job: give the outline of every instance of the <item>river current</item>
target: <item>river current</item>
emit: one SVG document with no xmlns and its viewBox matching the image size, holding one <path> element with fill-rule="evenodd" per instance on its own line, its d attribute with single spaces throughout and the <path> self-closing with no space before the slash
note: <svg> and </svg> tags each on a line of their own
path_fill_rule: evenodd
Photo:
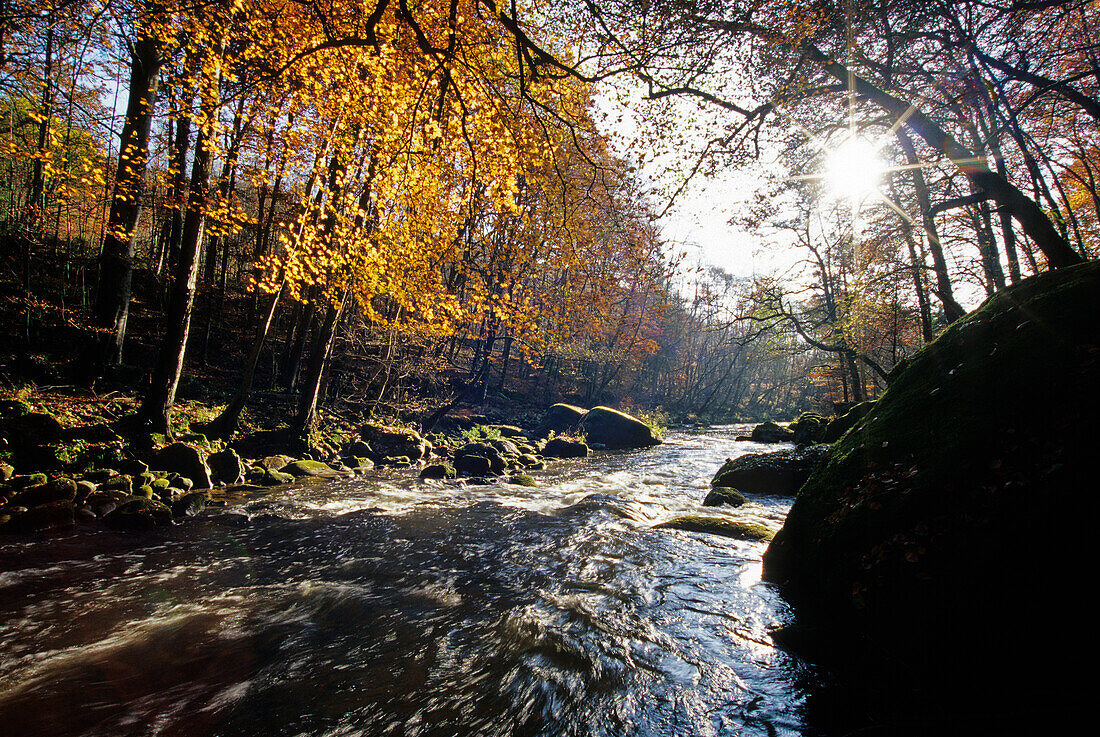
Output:
<svg viewBox="0 0 1100 737">
<path fill-rule="evenodd" d="M 775 589 L 759 580 L 764 543 L 652 527 L 680 513 L 706 513 L 780 527 L 792 499 L 758 497 L 739 509 L 700 507 L 711 477 L 724 459 L 764 448 L 734 439 L 744 426 L 723 426 L 696 433 L 673 432 L 662 446 L 640 451 L 601 453 L 535 473 L 539 487 L 419 482 L 412 471 L 383 472 L 353 479 L 301 482 L 239 499 L 175 526 L 144 534 L 95 529 L 30 541 L 0 538 L 0 733 L 7 735 L 220 735 L 802 735 L 805 727 L 807 665 L 774 647 L 769 632 L 792 618 Z"/>
</svg>

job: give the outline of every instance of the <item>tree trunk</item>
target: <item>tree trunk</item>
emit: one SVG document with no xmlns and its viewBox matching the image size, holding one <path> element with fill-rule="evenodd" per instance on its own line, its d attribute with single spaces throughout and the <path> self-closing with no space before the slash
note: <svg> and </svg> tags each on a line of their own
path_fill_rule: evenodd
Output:
<svg viewBox="0 0 1100 737">
<path fill-rule="evenodd" d="M 837 80 L 852 87 L 853 92 L 873 102 L 897 120 L 905 120 L 905 125 L 926 141 L 929 146 L 950 159 L 967 178 L 975 191 L 983 192 L 1013 216 L 1046 257 L 1050 268 L 1058 268 L 1083 262 L 1082 257 L 1073 250 L 1037 203 L 1027 197 L 1009 181 L 992 170 L 930 118 L 919 110 L 853 73 L 844 65 L 830 58 L 811 44 L 807 43 L 802 46 L 806 55 Z"/>
<path fill-rule="evenodd" d="M 169 418 L 183 366 L 194 300 L 198 270 L 198 256 L 202 240 L 204 224 L 204 210 L 213 145 L 205 131 L 200 131 L 196 143 L 196 150 L 191 173 L 191 184 L 177 269 L 166 316 L 166 327 L 149 391 L 142 405 L 142 418 L 153 431 L 170 434 Z"/>
<path fill-rule="evenodd" d="M 101 256 L 95 315 L 97 326 L 108 331 L 99 348 L 97 358 L 102 364 L 117 365 L 121 363 L 122 346 L 125 338 L 129 307 L 134 249 L 134 233 L 140 214 L 148 152 L 149 133 L 154 109 L 159 71 L 162 63 L 158 42 L 155 38 L 142 34 L 132 48 L 129 98 L 122 132 L 114 192 Z"/>
<path fill-rule="evenodd" d="M 339 303 L 329 303 L 324 320 L 315 338 L 306 375 L 299 400 L 298 411 L 293 424 L 296 431 L 304 437 L 314 430 L 317 422 L 317 407 L 320 395 L 321 382 L 335 340 L 339 318 L 346 303 L 349 292 L 345 291 Z"/>
</svg>

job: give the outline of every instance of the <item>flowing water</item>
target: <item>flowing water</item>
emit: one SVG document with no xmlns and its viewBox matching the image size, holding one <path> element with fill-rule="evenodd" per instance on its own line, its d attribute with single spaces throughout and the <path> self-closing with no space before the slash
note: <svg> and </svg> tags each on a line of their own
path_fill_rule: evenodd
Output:
<svg viewBox="0 0 1100 737">
<path fill-rule="evenodd" d="M 300 483 L 236 501 L 172 528 L 141 534 L 96 530 L 32 541 L 0 540 L 0 735 L 21 735 L 804 735 L 806 665 L 773 647 L 768 631 L 791 619 L 786 603 L 759 577 L 765 544 L 651 527 L 677 514 L 706 512 L 780 527 L 791 499 L 758 498 L 740 509 L 701 509 L 710 478 L 724 459 L 762 448 L 733 438 L 746 428 L 728 425 L 698 433 L 676 432 L 660 447 L 563 462 L 536 474 L 540 487 L 418 482 L 408 470 L 346 480 Z"/>
</svg>

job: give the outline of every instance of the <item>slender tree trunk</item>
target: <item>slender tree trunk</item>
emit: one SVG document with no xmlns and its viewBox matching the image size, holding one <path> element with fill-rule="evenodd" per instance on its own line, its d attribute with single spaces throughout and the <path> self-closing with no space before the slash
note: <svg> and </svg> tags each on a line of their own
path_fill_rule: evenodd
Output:
<svg viewBox="0 0 1100 737">
<path fill-rule="evenodd" d="M 907 133 L 899 127 L 896 136 L 910 164 L 914 187 L 930 254 L 933 262 L 933 270 L 936 276 L 936 288 L 935 293 L 943 306 L 945 320 L 950 324 L 966 314 L 954 298 L 952 285 L 934 217 L 931 213 L 931 204 L 929 191 L 917 158 L 915 148 Z"/>
<path fill-rule="evenodd" d="M 95 313 L 95 323 L 108 332 L 98 351 L 98 360 L 105 365 L 120 365 L 128 318 L 134 250 L 134 232 L 140 215 L 148 153 L 148 143 L 157 90 L 158 77 L 162 61 L 157 39 L 143 34 L 131 49 L 131 73 L 129 98 L 122 133 L 115 185 L 100 262 L 100 272 Z"/>
<path fill-rule="evenodd" d="M 196 150 L 191 173 L 191 184 L 180 252 L 166 317 L 166 327 L 149 391 L 142 405 L 142 418 L 153 431 L 170 433 L 170 415 L 180 377 L 182 373 L 198 275 L 198 257 L 204 229 L 204 212 L 213 145 L 205 131 L 200 130 L 196 143 Z"/>
<path fill-rule="evenodd" d="M 313 431 L 317 421 L 317 408 L 320 396 L 321 383 L 335 340 L 339 319 L 347 300 L 349 292 L 345 290 L 339 303 L 330 303 L 319 331 L 315 337 L 306 376 L 299 399 L 298 411 L 293 424 L 296 431 L 303 436 Z"/>
</svg>

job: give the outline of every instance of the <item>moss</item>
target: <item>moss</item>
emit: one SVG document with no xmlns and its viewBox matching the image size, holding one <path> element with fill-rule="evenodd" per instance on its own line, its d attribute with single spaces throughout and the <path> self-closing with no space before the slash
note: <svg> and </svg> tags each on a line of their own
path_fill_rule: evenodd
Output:
<svg viewBox="0 0 1100 737">
<path fill-rule="evenodd" d="M 722 506 L 722 505 L 738 507 L 748 502 L 743 494 L 735 488 L 729 487 L 714 487 L 706 496 L 703 502 L 703 506 Z"/>
<path fill-rule="evenodd" d="M 735 521 L 715 517 L 688 515 L 674 518 L 654 526 L 655 529 L 674 529 L 718 535 L 744 540 L 771 540 L 774 534 L 770 529 L 758 524 L 749 522 Z"/>
<path fill-rule="evenodd" d="M 863 421 L 834 444 L 826 462 L 810 476 L 765 558 L 765 577 L 778 583 L 804 619 L 852 629 L 868 640 L 886 641 L 911 663 L 963 646 L 993 657 L 1022 621 L 1039 628 L 1059 626 L 1049 616 L 1074 605 L 1073 562 L 1086 559 L 1083 515 L 1068 515 L 1055 543 L 1028 543 L 1037 535 L 1036 516 L 1054 509 L 1082 509 L 1094 484 L 1095 418 L 1100 410 L 1100 334 L 1096 296 L 1100 291 L 1100 261 L 1035 276 L 998 294 L 951 327 L 894 373 L 891 383 Z M 1044 597 L 1019 596 L 1020 581 L 1042 581 Z"/>
<path fill-rule="evenodd" d="M 529 487 L 536 487 L 538 485 L 535 479 L 529 475 L 525 474 L 517 474 L 512 476 L 508 479 L 508 483 L 518 485 Z"/>
</svg>

